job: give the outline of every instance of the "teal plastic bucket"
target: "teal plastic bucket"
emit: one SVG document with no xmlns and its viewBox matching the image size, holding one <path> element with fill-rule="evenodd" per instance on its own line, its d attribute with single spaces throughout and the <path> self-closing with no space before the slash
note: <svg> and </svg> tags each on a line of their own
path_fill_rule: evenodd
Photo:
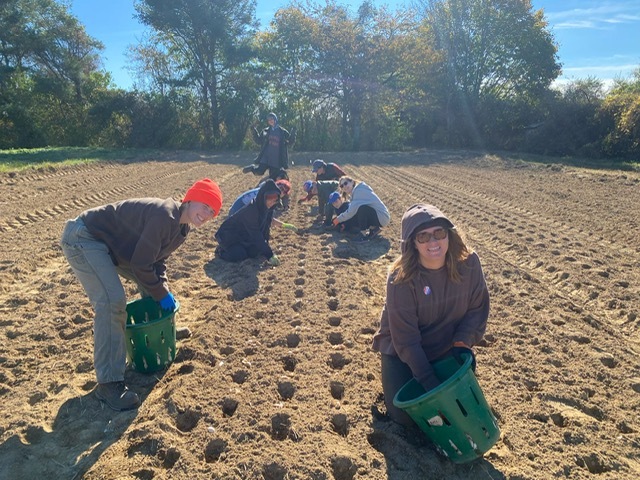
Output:
<svg viewBox="0 0 640 480">
<path fill-rule="evenodd" d="M 150 296 L 127 303 L 126 309 L 127 313 L 126 330 L 125 334 L 127 353 L 127 363 L 135 370 L 142 373 L 150 373 L 161 370 L 169 366 L 175 358 L 177 352 L 176 347 L 176 329 L 175 325 L 176 315 L 180 307 L 178 301 L 174 312 L 164 312 Z"/>
<path fill-rule="evenodd" d="M 472 356 L 464 353 L 462 366 L 453 356 L 432 363 L 436 375 L 442 383 L 434 389 L 427 392 L 415 379 L 410 380 L 397 393 L 393 400 L 393 404 L 407 413 L 436 446 L 440 453 L 456 463 L 465 463 L 480 457 L 496 443 L 500 436 L 500 432 L 497 421 L 490 408 L 471 368 Z"/>
</svg>

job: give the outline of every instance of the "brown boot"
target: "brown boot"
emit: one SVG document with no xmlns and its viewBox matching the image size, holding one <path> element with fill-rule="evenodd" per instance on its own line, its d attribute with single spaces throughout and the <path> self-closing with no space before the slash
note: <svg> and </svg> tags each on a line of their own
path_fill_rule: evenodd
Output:
<svg viewBox="0 0 640 480">
<path fill-rule="evenodd" d="M 119 411 L 134 409 L 140 405 L 140 397 L 135 393 L 127 388 L 123 381 L 99 384 L 96 388 L 95 393 L 97 398 L 105 403 L 114 410 Z"/>
</svg>

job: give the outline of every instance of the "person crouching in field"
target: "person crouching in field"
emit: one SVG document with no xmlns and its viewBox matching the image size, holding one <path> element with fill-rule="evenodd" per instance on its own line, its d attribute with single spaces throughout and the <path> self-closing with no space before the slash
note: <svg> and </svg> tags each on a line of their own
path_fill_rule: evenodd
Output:
<svg viewBox="0 0 640 480">
<path fill-rule="evenodd" d="M 325 216 L 325 207 L 331 194 L 338 189 L 338 181 L 333 180 L 323 181 L 317 181 L 307 180 L 302 187 L 307 194 L 305 197 L 299 199 L 297 203 L 300 203 L 311 200 L 316 195 L 318 199 L 318 215 L 315 221 L 322 221 Z"/>
<path fill-rule="evenodd" d="M 140 404 L 139 396 L 124 384 L 126 362 L 125 329 L 127 316 L 125 291 L 120 277 L 135 281 L 142 296 L 152 296 L 165 311 L 175 311 L 176 301 L 168 286 L 165 260 L 185 241 L 191 227 L 200 227 L 218 215 L 222 206 L 222 194 L 217 184 L 208 178 L 196 181 L 186 193 L 181 203 L 171 199 L 145 198 L 131 199 L 86 210 L 75 219 L 66 221 L 61 240 L 62 250 L 72 269 L 85 290 L 94 309 L 94 363 L 98 384 L 95 394 L 111 408 L 119 411 L 137 408 Z"/>
<path fill-rule="evenodd" d="M 255 199 L 262 183 L 257 187 L 246 191 L 239 195 L 232 204 L 229 211 L 229 215 L 233 215 L 245 206 L 251 203 L 251 201 Z M 289 180 L 279 180 L 275 182 L 281 192 L 281 196 L 280 200 L 284 203 L 286 198 L 288 200 L 291 187 Z"/>
<path fill-rule="evenodd" d="M 381 200 L 367 184 L 363 182 L 358 182 L 347 176 L 343 176 L 339 182 L 339 187 L 344 193 L 350 197 L 349 207 L 342 213 L 333 219 L 333 225 L 336 226 L 351 219 L 355 219 L 355 222 L 361 231 L 369 230 L 367 234 L 362 234 L 353 241 L 358 242 L 366 242 L 380 235 L 381 227 L 387 226 L 390 221 L 390 214 L 387 208 Z"/>
<path fill-rule="evenodd" d="M 329 227 L 337 230 L 343 233 L 347 233 L 359 230 L 354 217 L 342 223 L 338 223 L 335 227 L 332 223 L 334 218 L 349 209 L 350 202 L 344 199 L 344 197 L 338 192 L 336 191 L 331 193 L 328 201 L 324 208 L 325 218 L 323 223 L 325 227 Z"/>
<path fill-rule="evenodd" d="M 382 386 L 387 411 L 392 420 L 407 426 L 414 424 L 408 414 L 393 405 L 393 398 L 405 383 L 414 377 L 427 392 L 440 384 L 430 363 L 447 356 L 468 353 L 472 355 L 475 371 L 475 359 L 472 349 L 483 337 L 489 313 L 489 294 L 479 258 L 464 242 L 453 223 L 434 205 L 417 204 L 410 207 L 403 215 L 401 227 L 401 254 L 390 267 L 386 290 L 386 301 L 382 311 L 379 329 L 373 339 L 373 349 L 381 353 Z"/>
<path fill-rule="evenodd" d="M 255 258 L 262 255 L 267 259 L 270 265 L 275 266 L 280 264 L 278 257 L 274 254 L 269 244 L 271 225 L 275 208 L 279 202 L 281 194 L 280 190 L 274 181 L 269 179 L 260 187 L 254 200 L 223 221 L 215 235 L 219 245 L 216 249 L 216 255 L 223 260 L 231 262 L 239 262 L 249 258 Z"/>
<path fill-rule="evenodd" d="M 281 196 L 280 200 L 282 205 L 282 211 L 286 211 L 289 210 L 290 202 L 291 184 L 288 179 L 279 179 L 275 182 L 281 192 Z"/>
<path fill-rule="evenodd" d="M 331 162 L 327 163 L 320 159 L 315 159 L 312 164 L 312 173 L 315 173 L 316 176 L 315 181 L 337 180 L 341 177 L 346 175 L 344 171 L 336 164 Z"/>
</svg>

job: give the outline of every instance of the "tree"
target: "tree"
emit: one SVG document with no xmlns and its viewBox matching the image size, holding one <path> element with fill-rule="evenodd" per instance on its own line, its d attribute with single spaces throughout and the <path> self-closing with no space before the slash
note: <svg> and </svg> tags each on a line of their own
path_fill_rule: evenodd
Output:
<svg viewBox="0 0 640 480">
<path fill-rule="evenodd" d="M 227 90 L 235 88 L 228 80 L 233 77 L 234 70 L 249 62 L 253 56 L 250 42 L 254 33 L 256 23 L 254 18 L 255 0 L 142 0 L 135 5 L 141 22 L 153 28 L 156 37 L 162 44 L 166 57 L 171 64 L 170 69 L 181 83 L 192 88 L 200 100 L 202 107 L 201 113 L 205 142 L 208 146 L 220 145 L 223 120 L 221 116 L 221 95 L 230 94 Z"/>
<path fill-rule="evenodd" d="M 592 157 L 600 154 L 601 142 L 606 133 L 603 122 L 597 118 L 603 102 L 604 96 L 603 83 L 595 78 L 588 78 L 573 81 L 556 90 L 551 91 L 541 99 L 541 108 L 538 116 L 530 120 L 530 126 L 523 136 L 522 148 L 532 152 L 551 155 L 578 155 Z"/>
<path fill-rule="evenodd" d="M 638 159 L 640 153 L 640 66 L 632 74 L 631 79 L 617 79 L 603 103 L 599 116 L 600 120 L 605 123 L 609 131 L 603 141 L 602 149 L 606 156 L 632 158 Z"/>
<path fill-rule="evenodd" d="M 107 77 L 98 71 L 100 66 L 99 53 L 103 47 L 101 43 L 87 35 L 83 26 L 68 12 L 68 3 L 59 3 L 53 0 L 8 0 L 0 4 L 0 68 L 2 75 L 0 82 L 0 103 L 5 113 L 0 137 L 7 136 L 18 142 L 17 146 L 38 146 L 42 144 L 75 144 L 86 140 L 85 132 L 81 127 L 84 123 L 86 112 L 86 94 L 85 89 L 95 75 Z M 23 129 L 29 132 L 26 137 Z"/>
<path fill-rule="evenodd" d="M 463 127 L 466 137 L 477 145 L 481 145 L 483 129 L 491 128 L 493 119 L 482 114 L 483 103 L 493 104 L 494 100 L 519 98 L 533 103 L 560 73 L 560 66 L 557 61 L 557 48 L 547 27 L 542 9 L 532 13 L 531 0 L 421 0 L 424 20 L 435 48 L 443 53 L 445 80 L 450 96 L 446 101 L 449 130 Z"/>
<path fill-rule="evenodd" d="M 303 121 L 301 130 L 305 132 L 305 121 L 324 126 L 321 132 L 316 128 L 314 136 L 328 140 L 338 136 L 341 148 L 354 149 L 381 147 L 379 135 L 374 125 L 367 126 L 368 120 L 390 110 L 382 107 L 377 101 L 386 102 L 385 93 L 395 87 L 394 80 L 404 65 L 397 49 L 408 25 L 399 16 L 393 16 L 383 9 L 375 9 L 369 1 L 362 2 L 355 15 L 332 0 L 328 0 L 322 5 L 309 3 L 305 6 L 296 5 L 278 11 L 269 31 L 261 39 L 262 55 L 267 71 L 290 89 L 282 94 L 292 96 L 302 109 L 318 118 Z M 272 88 L 273 96 L 278 97 L 277 88 Z M 389 113 L 387 118 L 392 122 L 395 114 Z M 335 141 L 330 144 L 335 148 Z"/>
</svg>

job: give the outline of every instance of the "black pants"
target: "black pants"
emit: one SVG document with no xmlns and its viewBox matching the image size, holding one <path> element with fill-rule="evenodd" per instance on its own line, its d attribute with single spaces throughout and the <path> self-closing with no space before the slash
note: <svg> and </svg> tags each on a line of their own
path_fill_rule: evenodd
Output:
<svg viewBox="0 0 640 480">
<path fill-rule="evenodd" d="M 261 163 L 259 164 L 255 164 L 245 167 L 245 174 L 250 172 L 257 176 L 263 175 L 268 169 L 269 172 L 269 178 L 275 181 L 281 173 L 283 169 L 279 167 L 272 167 L 266 164 Z"/>
<path fill-rule="evenodd" d="M 260 253 L 257 247 L 253 245 L 248 246 L 240 244 L 232 245 L 225 249 L 218 247 L 216 253 L 221 259 L 230 262 L 240 262 L 248 258 L 256 258 Z"/>
<path fill-rule="evenodd" d="M 355 222 L 360 230 L 365 230 L 370 228 L 381 227 L 376 211 L 370 205 L 364 205 L 359 207 L 356 213 L 355 218 Z"/>
<path fill-rule="evenodd" d="M 381 354 L 381 373 L 384 398 L 387 411 L 391 419 L 400 424 L 407 426 L 411 426 L 415 424 L 409 415 L 403 410 L 393 405 L 393 398 L 397 393 L 413 376 L 410 367 L 396 356 L 392 355 Z"/>
</svg>

